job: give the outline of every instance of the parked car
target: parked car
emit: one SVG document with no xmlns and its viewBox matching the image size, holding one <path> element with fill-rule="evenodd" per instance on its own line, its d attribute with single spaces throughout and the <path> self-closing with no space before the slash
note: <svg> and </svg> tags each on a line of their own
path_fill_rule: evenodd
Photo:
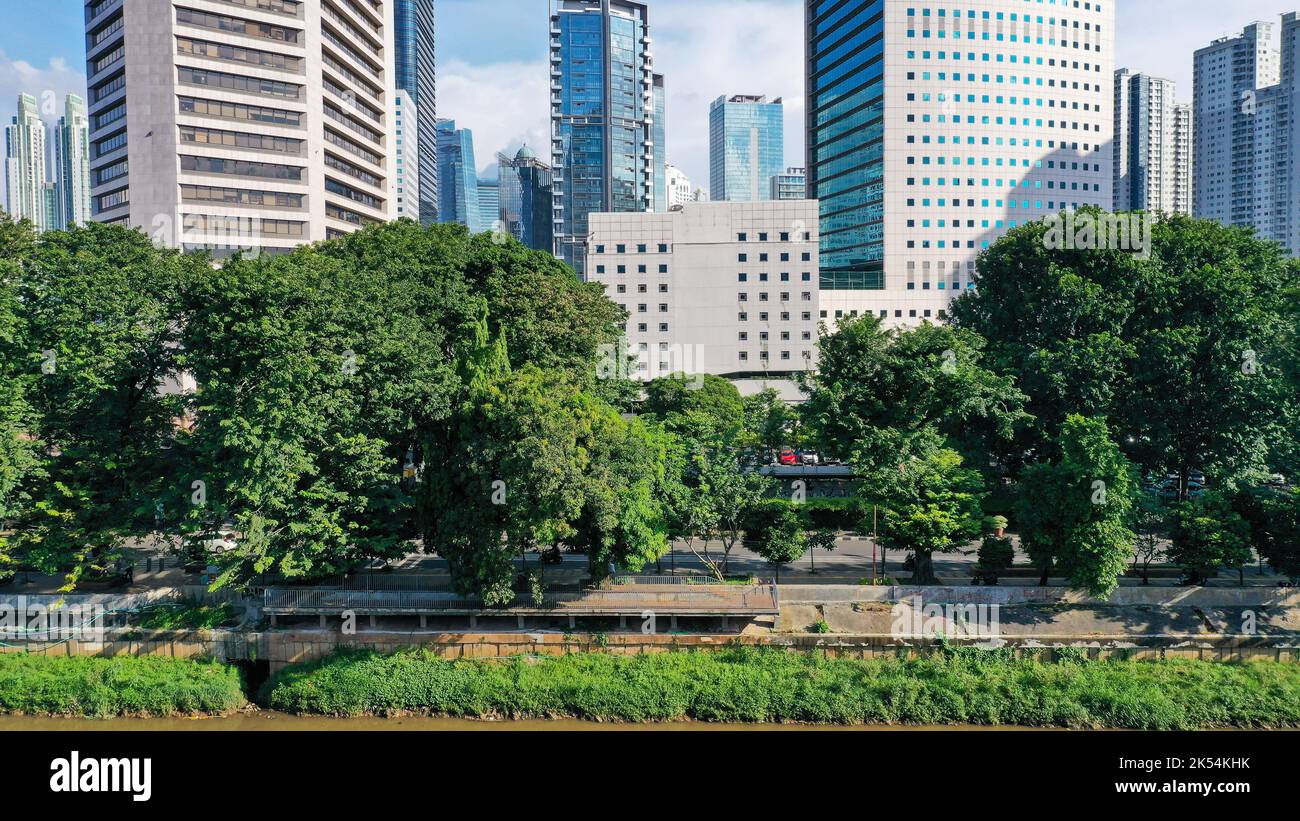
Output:
<svg viewBox="0 0 1300 821">
<path fill-rule="evenodd" d="M 820 457 L 816 452 L 810 451 L 799 451 L 800 462 L 804 465 L 813 466 L 820 464 Z"/>
<path fill-rule="evenodd" d="M 780 465 L 785 466 L 796 466 L 799 462 L 798 456 L 794 450 L 789 448 L 785 448 L 780 451 L 778 459 Z"/>
</svg>

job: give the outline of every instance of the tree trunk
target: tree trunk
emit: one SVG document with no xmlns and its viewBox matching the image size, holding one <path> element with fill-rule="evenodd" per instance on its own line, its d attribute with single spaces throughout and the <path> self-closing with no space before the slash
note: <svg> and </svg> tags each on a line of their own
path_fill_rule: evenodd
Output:
<svg viewBox="0 0 1300 821">
<path fill-rule="evenodd" d="M 1050 563 L 1043 566 L 1039 582 L 1039 587 L 1044 587 L 1048 586 L 1050 574 L 1053 567 L 1051 563 Z"/>
<path fill-rule="evenodd" d="M 928 551 L 918 551 L 913 552 L 914 560 L 914 567 L 912 579 L 913 585 L 923 586 L 936 585 L 938 581 L 933 569 L 932 554 Z"/>
</svg>

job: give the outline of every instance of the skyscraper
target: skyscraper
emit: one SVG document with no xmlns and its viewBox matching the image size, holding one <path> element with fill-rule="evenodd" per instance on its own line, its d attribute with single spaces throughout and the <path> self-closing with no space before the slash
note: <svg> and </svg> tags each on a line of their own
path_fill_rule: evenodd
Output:
<svg viewBox="0 0 1300 821">
<path fill-rule="evenodd" d="M 439 192 L 439 220 L 445 223 L 459 223 L 465 225 L 475 234 L 485 229 L 481 225 L 477 175 L 472 131 L 468 129 L 457 129 L 455 120 L 439 119 L 436 126 L 437 137 Z"/>
<path fill-rule="evenodd" d="M 425 225 L 438 222 L 437 150 L 436 124 L 437 120 L 435 27 L 434 0 L 395 0 L 394 19 L 396 55 L 395 60 L 396 86 L 410 110 L 404 119 L 406 132 L 403 147 L 401 174 L 405 189 L 403 208 L 410 211 L 401 215 L 416 218 Z"/>
<path fill-rule="evenodd" d="M 1121 69 L 1115 72 L 1114 211 L 1135 210 L 1190 214 L 1190 202 L 1187 198 L 1190 186 L 1191 157 L 1189 152 L 1191 120 L 1189 107 L 1177 105 L 1175 84 L 1169 80 Z"/>
<path fill-rule="evenodd" d="M 667 150 L 666 91 L 663 74 L 653 74 L 653 125 L 654 179 L 654 205 L 653 210 L 661 212 L 668 210 L 666 148 Z"/>
<path fill-rule="evenodd" d="M 550 53 L 552 108 L 552 151 L 554 182 L 554 226 L 555 254 L 579 272 L 585 271 L 584 248 L 589 231 L 588 214 L 599 212 L 633 212 L 653 209 L 657 163 L 654 126 L 655 88 L 647 4 L 630 0 L 551 0 Z"/>
<path fill-rule="evenodd" d="M 421 207 L 421 190 L 426 185 L 436 185 L 437 177 L 435 165 L 432 172 L 422 174 L 420 151 L 420 109 L 412 93 L 402 88 L 394 90 L 394 123 L 395 127 L 394 190 L 395 214 L 396 218 L 409 218 L 418 222 L 422 220 Z"/>
<path fill-rule="evenodd" d="M 477 183 L 479 202 L 479 222 L 480 230 L 487 231 L 496 230 L 501 219 L 500 192 L 500 180 L 479 179 Z"/>
<path fill-rule="evenodd" d="M 1030 221 L 1089 204 L 1109 209 L 1112 199 L 1114 3 L 1045 4 L 1011 0 L 970 0 L 957 8 L 919 4 L 912 0 L 806 0 L 807 197 L 819 200 L 821 248 L 821 309 L 826 320 L 869 313 L 896 325 L 945 318 L 950 300 L 973 285 L 977 255 L 1008 230 Z"/>
<path fill-rule="evenodd" d="M 54 181 L 56 185 L 57 206 L 55 216 L 56 222 L 50 227 L 65 228 L 70 224 L 85 225 L 90 219 L 90 179 L 88 119 L 85 100 L 77 94 L 68 94 L 65 101 L 65 112 L 56 125 L 54 133 Z"/>
<path fill-rule="evenodd" d="M 710 182 L 713 201 L 756 201 L 770 198 L 770 180 L 784 169 L 784 109 L 781 97 L 770 101 L 764 96 L 735 95 L 718 97 L 710 106 Z"/>
<path fill-rule="evenodd" d="M 513 159 L 498 153 L 500 210 L 505 229 L 530 248 L 554 252 L 552 232 L 552 176 L 550 166 L 538 159 L 532 150 L 525 146 L 516 153 Z"/>
<path fill-rule="evenodd" d="M 50 225 L 45 184 L 47 180 L 46 165 L 45 127 L 40 118 L 37 101 L 33 94 L 19 94 L 16 114 L 5 130 L 5 168 L 7 192 L 6 211 L 16 220 L 28 219 L 38 230 L 44 230 Z"/>
<path fill-rule="evenodd" d="M 668 205 L 669 209 L 696 201 L 693 187 L 691 181 L 682 170 L 671 164 L 666 166 Z"/>
<path fill-rule="evenodd" d="M 394 217 L 395 113 L 393 1 L 356 3 L 343 0 L 247 0 L 202 10 L 155 0 L 86 0 L 86 19 L 93 219 L 141 228 L 163 244 L 214 251 L 216 255 L 247 248 L 280 253 L 305 242 L 333 238 Z"/>
</svg>

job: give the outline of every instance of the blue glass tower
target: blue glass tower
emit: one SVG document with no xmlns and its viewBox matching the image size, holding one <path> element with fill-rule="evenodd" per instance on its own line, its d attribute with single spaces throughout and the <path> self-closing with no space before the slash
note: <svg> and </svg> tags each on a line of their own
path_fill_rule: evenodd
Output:
<svg viewBox="0 0 1300 821">
<path fill-rule="evenodd" d="M 438 222 L 439 196 L 437 154 L 434 0 L 395 0 L 394 15 L 396 88 L 404 91 L 415 104 L 417 144 L 413 149 L 422 172 L 417 182 L 419 219 L 424 225 Z"/>
<path fill-rule="evenodd" d="M 654 74 L 653 79 L 653 119 L 654 183 L 654 211 L 663 212 L 668 211 L 666 148 L 666 91 L 663 74 Z"/>
<path fill-rule="evenodd" d="M 454 120 L 444 119 L 438 121 L 436 126 L 437 142 L 437 175 L 439 179 L 439 211 L 440 221 L 446 223 L 456 222 L 467 226 L 473 234 L 483 230 L 478 192 L 478 180 L 475 162 L 472 132 L 468 129 L 457 129 Z"/>
<path fill-rule="evenodd" d="M 806 168 L 807 197 L 819 199 L 821 286 L 823 290 L 870 290 L 883 288 L 884 230 L 884 0 L 805 0 L 806 40 L 807 157 Z"/>
<path fill-rule="evenodd" d="M 784 119 L 782 98 L 769 101 L 763 96 L 735 95 L 719 97 L 710 107 L 710 174 L 711 196 L 714 201 L 755 201 L 770 199 L 770 180 L 784 169 Z"/>
<path fill-rule="evenodd" d="M 554 253 L 579 272 L 584 271 L 589 214 L 600 212 L 635 212 L 653 209 L 656 162 L 653 116 L 655 100 L 647 5 L 629 0 L 551 0 L 551 28 L 552 153 L 554 182 Z"/>
<path fill-rule="evenodd" d="M 513 159 L 498 153 L 500 212 L 506 229 L 530 249 L 553 251 L 552 194 L 552 175 L 550 167 L 536 157 L 533 151 L 524 145 Z"/>
</svg>

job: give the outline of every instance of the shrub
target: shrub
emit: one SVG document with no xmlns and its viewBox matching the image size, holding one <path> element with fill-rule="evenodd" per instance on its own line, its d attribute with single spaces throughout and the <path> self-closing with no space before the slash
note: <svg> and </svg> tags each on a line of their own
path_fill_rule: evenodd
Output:
<svg viewBox="0 0 1300 821">
<path fill-rule="evenodd" d="M 239 669 L 222 663 L 151 656 L 96 657 L 0 654 L 0 713 L 108 717 L 128 715 L 167 716 L 178 714 L 224 714 L 246 705 Z"/>
</svg>

